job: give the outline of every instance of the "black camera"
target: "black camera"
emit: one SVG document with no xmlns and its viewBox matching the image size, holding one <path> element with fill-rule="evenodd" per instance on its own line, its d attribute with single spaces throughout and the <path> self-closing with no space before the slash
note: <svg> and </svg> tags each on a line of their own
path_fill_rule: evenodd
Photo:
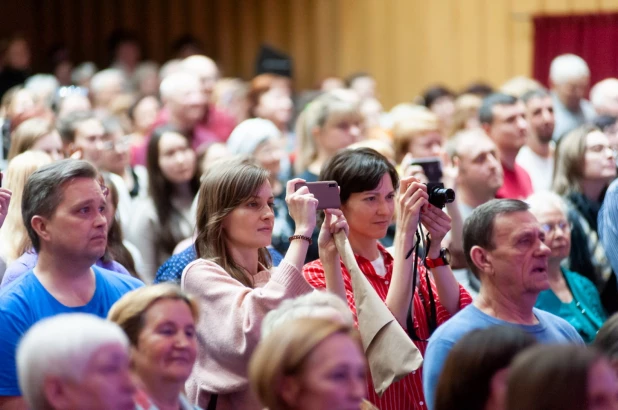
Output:
<svg viewBox="0 0 618 410">
<path fill-rule="evenodd" d="M 430 182 L 426 184 L 427 186 L 427 191 L 429 197 L 428 202 L 436 207 L 440 208 L 444 208 L 447 203 L 452 203 L 455 199 L 455 193 L 453 189 L 448 188 L 444 188 L 444 184 L 439 182 Z"/>
</svg>

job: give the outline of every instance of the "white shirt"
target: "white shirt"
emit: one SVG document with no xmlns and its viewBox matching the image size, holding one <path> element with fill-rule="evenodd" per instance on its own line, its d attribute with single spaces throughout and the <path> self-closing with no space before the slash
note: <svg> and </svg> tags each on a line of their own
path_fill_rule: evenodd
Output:
<svg viewBox="0 0 618 410">
<path fill-rule="evenodd" d="M 379 257 L 371 262 L 372 265 L 377 275 L 381 277 L 385 277 L 387 272 L 386 269 L 383 257 L 381 253 L 379 253 Z"/>
<path fill-rule="evenodd" d="M 553 177 L 554 161 L 553 155 L 548 158 L 544 158 L 538 155 L 527 146 L 523 146 L 520 150 L 516 158 L 516 163 L 527 171 L 531 178 L 534 192 L 550 191 Z"/>
</svg>

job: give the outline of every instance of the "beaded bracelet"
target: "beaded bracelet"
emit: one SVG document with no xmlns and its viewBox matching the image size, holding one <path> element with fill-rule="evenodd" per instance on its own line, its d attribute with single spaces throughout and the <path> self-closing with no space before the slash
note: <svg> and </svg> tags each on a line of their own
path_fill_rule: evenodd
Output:
<svg viewBox="0 0 618 410">
<path fill-rule="evenodd" d="M 308 245 L 312 245 L 313 242 L 311 238 L 307 236 L 301 235 L 294 235 L 289 237 L 289 241 L 291 242 L 292 240 L 299 239 L 307 241 L 310 244 Z"/>
</svg>

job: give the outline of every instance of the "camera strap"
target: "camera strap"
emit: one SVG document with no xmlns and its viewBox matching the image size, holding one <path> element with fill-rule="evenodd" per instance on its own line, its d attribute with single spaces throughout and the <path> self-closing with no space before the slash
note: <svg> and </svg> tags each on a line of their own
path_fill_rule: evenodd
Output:
<svg viewBox="0 0 618 410">
<path fill-rule="evenodd" d="M 416 241 L 414 246 L 406 255 L 406 259 L 413 255 L 413 276 L 412 291 L 413 291 L 406 319 L 407 331 L 410 338 L 414 341 L 428 341 L 428 339 L 421 339 L 416 333 L 414 328 L 413 311 L 414 297 L 416 289 L 417 276 L 418 272 L 418 255 L 420 246 L 421 238 L 423 234 L 422 226 L 419 224 L 420 233 L 416 230 Z M 426 267 L 425 271 L 427 287 L 428 287 L 430 311 L 424 308 L 429 331 L 429 336 L 431 336 L 437 327 L 437 315 L 435 301 L 429 275 L 428 269 Z M 426 239 L 426 243 L 424 247 L 426 253 L 427 252 L 431 243 L 429 235 L 428 235 L 422 239 Z M 425 301 L 422 292 L 419 291 L 419 296 L 424 307 L 425 307 Z M 424 258 L 422 262 L 425 266 Z"/>
</svg>

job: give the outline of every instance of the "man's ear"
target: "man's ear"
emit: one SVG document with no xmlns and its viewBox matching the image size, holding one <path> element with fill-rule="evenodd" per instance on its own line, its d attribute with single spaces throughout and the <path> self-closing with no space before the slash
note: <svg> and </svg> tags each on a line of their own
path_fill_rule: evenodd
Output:
<svg viewBox="0 0 618 410">
<path fill-rule="evenodd" d="M 279 393 L 281 397 L 288 406 L 292 407 L 297 401 L 298 397 L 300 393 L 300 384 L 295 376 L 284 376 L 281 381 L 278 387 Z"/>
<path fill-rule="evenodd" d="M 493 268 L 490 257 L 487 251 L 479 246 L 473 246 L 470 251 L 470 256 L 474 264 L 477 268 L 479 270 L 486 274 L 493 274 Z"/>
<path fill-rule="evenodd" d="M 31 222 L 32 227 L 37 234 L 41 240 L 50 240 L 50 234 L 48 230 L 48 223 L 47 219 L 38 215 L 32 216 Z"/>
<path fill-rule="evenodd" d="M 65 387 L 63 383 L 59 378 L 55 377 L 46 377 L 43 383 L 43 388 L 42 388 L 45 399 L 51 406 L 53 408 L 61 409 L 62 408 L 70 408 L 70 403 L 66 396 L 66 391 Z"/>
<path fill-rule="evenodd" d="M 493 139 L 491 136 L 491 124 L 486 123 L 482 123 L 481 126 L 482 128 L 489 137 Z"/>
</svg>

